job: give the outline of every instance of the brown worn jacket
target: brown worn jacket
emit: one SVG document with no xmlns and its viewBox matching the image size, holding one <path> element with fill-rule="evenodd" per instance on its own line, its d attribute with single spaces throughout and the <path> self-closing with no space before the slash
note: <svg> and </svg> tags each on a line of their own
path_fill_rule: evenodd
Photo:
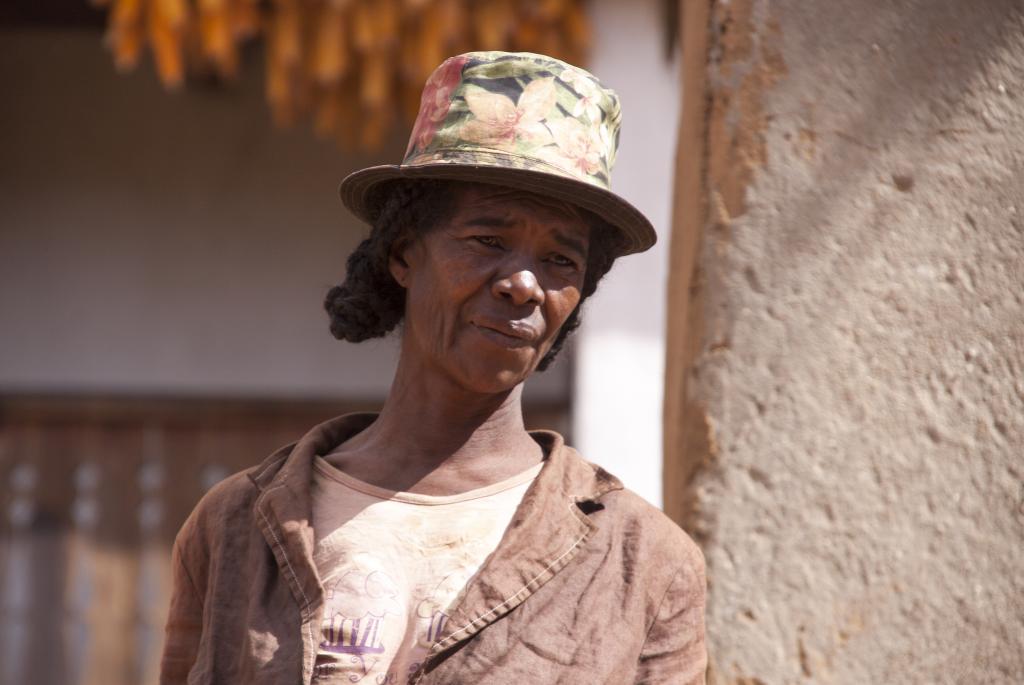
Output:
<svg viewBox="0 0 1024 685">
<path fill-rule="evenodd" d="M 461 602 L 453 608 L 445 629 L 412 682 L 422 685 L 445 683 L 503 684 L 522 683 L 703 683 L 706 663 L 704 636 L 705 582 L 703 556 L 690 538 L 659 511 L 623 487 L 615 477 L 585 461 L 554 432 L 532 433 L 545 448 L 547 461 L 518 508 L 500 544 L 468 586 Z M 370 423 L 374 415 L 345 415 L 316 427 L 295 445 L 283 448 L 260 465 L 224 480 L 203 498 L 178 534 L 173 553 L 173 589 L 161 675 L 161 683 L 311 683 L 325 594 L 313 562 L 314 533 L 311 524 L 311 488 L 313 455 L 323 454 Z"/>
</svg>

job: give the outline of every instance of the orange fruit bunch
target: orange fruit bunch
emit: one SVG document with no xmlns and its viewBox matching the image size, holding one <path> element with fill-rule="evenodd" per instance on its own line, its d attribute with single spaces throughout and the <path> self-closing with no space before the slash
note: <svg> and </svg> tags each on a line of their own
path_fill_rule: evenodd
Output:
<svg viewBox="0 0 1024 685">
<path fill-rule="evenodd" d="M 266 97 L 276 123 L 289 126 L 308 114 L 319 135 L 335 139 L 345 148 L 377 149 L 401 118 L 408 124 L 415 118 L 422 86 L 433 69 L 449 55 L 474 50 L 536 51 L 576 64 L 584 63 L 589 44 L 589 27 L 582 0 L 94 0 L 108 8 L 107 42 L 119 70 L 131 70 L 139 63 L 144 47 L 149 46 L 159 78 L 168 89 L 183 87 L 189 74 L 212 74 L 229 81 L 239 72 L 241 46 L 247 41 L 264 39 Z"/>
</svg>

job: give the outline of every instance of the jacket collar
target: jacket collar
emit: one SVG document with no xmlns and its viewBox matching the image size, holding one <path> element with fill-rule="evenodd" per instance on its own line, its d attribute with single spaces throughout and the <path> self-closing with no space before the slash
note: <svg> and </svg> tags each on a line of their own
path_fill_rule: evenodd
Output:
<svg viewBox="0 0 1024 685">
<path fill-rule="evenodd" d="M 326 454 L 343 441 L 367 427 L 376 418 L 376 414 L 362 413 L 341 416 L 318 425 L 292 446 L 284 448 L 270 457 L 251 474 L 250 478 L 260 492 L 254 505 L 256 522 L 273 553 L 278 566 L 299 605 L 303 620 L 308 621 L 323 603 L 323 588 L 313 560 L 315 537 L 312 522 L 312 490 L 314 457 Z"/>
<path fill-rule="evenodd" d="M 619 480 L 602 469 L 583 460 L 575 450 L 565 445 L 561 435 L 550 431 L 536 431 L 530 433 L 545 449 L 546 463 L 522 500 L 500 543 L 465 589 L 461 598 L 452 609 L 441 635 L 430 651 L 432 658 L 463 641 L 514 609 L 568 564 L 580 551 L 597 526 L 588 515 L 603 494 L 623 487 Z"/>
<path fill-rule="evenodd" d="M 596 527 L 586 512 L 605 493 L 623 488 L 621 482 L 604 470 L 583 460 L 555 431 L 536 431 L 530 433 L 543 447 L 546 455 L 545 465 L 524 496 L 502 540 L 469 585 L 454 609 L 432 653 L 439 653 L 478 632 L 484 626 L 505 615 L 563 568 L 578 552 Z M 260 494 L 255 502 L 256 520 L 301 609 L 303 620 L 308 620 L 323 602 L 323 590 L 313 562 L 312 489 L 314 456 L 328 454 L 337 445 L 369 426 L 377 418 L 375 413 L 344 415 L 316 426 L 291 448 L 282 448 L 249 475 Z"/>
</svg>

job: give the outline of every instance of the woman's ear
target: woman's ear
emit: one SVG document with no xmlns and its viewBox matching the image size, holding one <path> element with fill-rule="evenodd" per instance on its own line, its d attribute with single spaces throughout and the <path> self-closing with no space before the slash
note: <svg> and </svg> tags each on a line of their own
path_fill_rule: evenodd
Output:
<svg viewBox="0 0 1024 685">
<path fill-rule="evenodd" d="M 392 276 L 397 283 L 404 288 L 408 287 L 409 274 L 410 268 L 407 258 L 407 254 L 411 245 L 408 239 L 403 237 L 395 240 L 390 249 L 388 261 L 388 267 Z"/>
</svg>

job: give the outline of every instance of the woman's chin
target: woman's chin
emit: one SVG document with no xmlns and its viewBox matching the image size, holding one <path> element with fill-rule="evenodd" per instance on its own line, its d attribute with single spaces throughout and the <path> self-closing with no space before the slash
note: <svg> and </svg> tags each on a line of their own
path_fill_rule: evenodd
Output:
<svg viewBox="0 0 1024 685">
<path fill-rule="evenodd" d="M 461 384 L 467 389 L 480 394 L 496 394 L 508 392 L 525 381 L 531 374 L 535 366 L 531 364 L 526 366 L 519 365 L 513 366 L 472 365 L 477 368 L 463 367 L 459 375 Z"/>
</svg>

